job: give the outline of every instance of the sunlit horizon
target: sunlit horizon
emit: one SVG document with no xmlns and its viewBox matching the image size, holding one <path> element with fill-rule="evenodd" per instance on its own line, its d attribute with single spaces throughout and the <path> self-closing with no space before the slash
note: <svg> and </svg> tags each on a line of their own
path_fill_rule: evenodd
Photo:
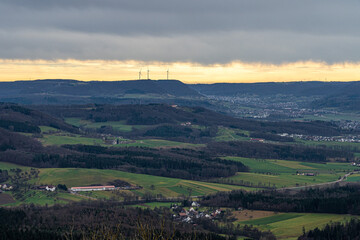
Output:
<svg viewBox="0 0 360 240">
<path fill-rule="evenodd" d="M 324 62 L 308 61 L 301 61 L 289 63 L 276 64 L 258 63 L 249 63 L 237 61 L 224 64 L 215 64 L 207 65 L 189 62 L 174 62 L 170 63 L 164 62 L 124 61 L 104 60 L 80 60 L 70 59 L 48 60 L 32 60 L 0 59 L 0 81 L 5 82 L 27 80 L 52 79 L 70 79 L 82 81 L 118 81 L 131 80 L 148 79 L 148 69 L 149 71 L 149 79 L 156 80 L 162 80 L 166 79 L 177 80 L 190 84 L 201 83 L 218 83 L 222 82 L 237 83 L 266 82 L 320 81 L 356 81 L 360 80 L 360 62 L 354 63 L 349 62 L 328 64 Z"/>
</svg>

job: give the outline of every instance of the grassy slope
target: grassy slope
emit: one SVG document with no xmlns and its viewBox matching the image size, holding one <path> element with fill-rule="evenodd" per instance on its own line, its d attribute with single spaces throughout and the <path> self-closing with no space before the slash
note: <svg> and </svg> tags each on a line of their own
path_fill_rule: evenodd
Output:
<svg viewBox="0 0 360 240">
<path fill-rule="evenodd" d="M 273 160 L 255 159 L 235 157 L 226 157 L 226 159 L 242 162 L 250 168 L 250 173 L 238 173 L 234 176 L 228 178 L 235 182 L 246 181 L 256 185 L 260 182 L 269 186 L 283 187 L 288 186 L 305 185 L 309 185 L 326 182 L 334 181 L 348 172 L 358 169 L 357 167 L 353 167 L 348 163 L 332 163 L 322 164 L 280 160 Z M 305 173 L 307 172 L 312 173 L 318 173 L 317 176 L 301 176 L 296 175 L 296 172 Z"/>
<path fill-rule="evenodd" d="M 83 126 L 89 128 L 99 128 L 102 126 L 110 126 L 119 131 L 124 132 L 128 132 L 132 131 L 133 128 L 138 129 L 142 129 L 148 127 L 145 125 L 128 125 L 124 122 L 126 121 L 118 121 L 98 122 L 93 122 L 85 120 L 81 120 L 80 118 L 66 118 L 65 121 L 66 122 L 70 124 L 78 127 Z"/>
<path fill-rule="evenodd" d="M 239 189 L 240 187 L 221 184 L 208 183 L 204 182 L 185 180 L 173 178 L 167 178 L 141 174 L 137 174 L 113 170 L 85 169 L 65 168 L 67 169 L 53 168 L 48 168 L 46 169 L 40 169 L 39 178 L 31 181 L 36 184 L 65 184 L 69 187 L 76 186 L 88 186 L 92 184 L 106 184 L 112 180 L 119 179 L 126 181 L 132 184 L 141 186 L 145 189 L 134 191 L 137 195 L 141 195 L 147 192 L 154 194 L 161 194 L 167 197 L 174 197 L 182 195 L 180 194 L 189 195 L 190 193 L 194 196 L 214 193 L 218 191 L 229 191 L 235 189 Z M 250 188 L 244 188 L 250 190 Z"/>
<path fill-rule="evenodd" d="M 318 145 L 324 145 L 330 147 L 338 146 L 341 147 L 348 147 L 355 150 L 355 151 L 360 152 L 360 143 L 348 142 L 335 142 L 317 141 L 307 141 L 309 140 L 296 139 L 297 142 L 300 143 L 311 146 Z"/>
<path fill-rule="evenodd" d="M 250 140 L 250 137 L 240 136 L 235 133 L 243 134 L 247 136 L 250 134 L 248 133 L 250 132 L 237 129 L 233 129 L 224 127 L 219 127 L 217 135 L 214 139 L 216 141 L 229 141 L 246 140 Z"/>
<path fill-rule="evenodd" d="M 203 147 L 206 145 L 202 144 L 195 144 L 179 142 L 166 140 L 158 139 L 145 139 L 141 140 L 136 140 L 136 142 L 132 143 L 119 144 L 115 146 L 131 146 L 146 147 L 153 148 L 170 147 L 189 148 L 194 148 Z"/>
<path fill-rule="evenodd" d="M 280 213 L 273 216 L 258 219 L 247 221 L 238 222 L 236 223 L 244 224 L 253 225 L 263 230 L 270 230 L 276 235 L 278 239 L 295 239 L 302 234 L 303 228 L 304 227 L 306 231 L 318 227 L 320 228 L 325 226 L 328 222 L 343 222 L 357 216 L 342 215 L 332 214 L 325 214 L 303 213 Z"/>
</svg>

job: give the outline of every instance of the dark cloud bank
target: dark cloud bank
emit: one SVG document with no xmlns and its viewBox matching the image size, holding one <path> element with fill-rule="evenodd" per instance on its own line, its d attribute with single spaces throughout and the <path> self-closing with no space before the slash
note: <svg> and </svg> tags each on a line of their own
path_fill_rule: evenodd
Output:
<svg viewBox="0 0 360 240">
<path fill-rule="evenodd" d="M 360 33 L 358 25 L 360 21 L 360 2 L 352 0 L 343 1 L 325 0 L 308 0 L 300 1 L 278 0 L 223 0 L 183 0 L 179 1 L 151 0 L 130 1 L 126 0 L 47 0 L 2 0 L 0 4 L 0 58 L 51 59 L 65 58 L 86 59 L 101 59 L 163 61 L 191 61 L 203 63 L 223 63 L 235 60 L 278 63 L 306 60 L 333 62 L 360 61 Z"/>
</svg>

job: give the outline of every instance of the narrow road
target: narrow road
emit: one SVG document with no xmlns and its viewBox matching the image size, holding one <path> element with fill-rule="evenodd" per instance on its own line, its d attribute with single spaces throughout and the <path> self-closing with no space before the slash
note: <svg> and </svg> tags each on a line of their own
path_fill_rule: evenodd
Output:
<svg viewBox="0 0 360 240">
<path fill-rule="evenodd" d="M 296 187 L 288 187 L 276 189 L 276 191 L 287 190 L 298 190 L 311 187 L 317 187 L 321 186 L 332 185 L 343 181 L 347 179 L 347 177 L 353 174 L 358 173 L 360 172 L 358 171 L 355 171 L 348 173 L 343 176 L 339 179 L 335 181 L 329 182 L 320 183 L 316 184 L 309 185 Z"/>
</svg>

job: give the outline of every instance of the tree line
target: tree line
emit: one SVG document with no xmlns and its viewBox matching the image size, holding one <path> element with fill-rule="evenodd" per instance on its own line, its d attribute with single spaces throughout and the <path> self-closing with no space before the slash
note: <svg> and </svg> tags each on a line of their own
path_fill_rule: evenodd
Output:
<svg viewBox="0 0 360 240">
<path fill-rule="evenodd" d="M 217 194 L 205 197 L 202 201 L 202 205 L 213 207 L 217 206 L 235 208 L 235 209 L 242 208 L 257 210 L 275 211 L 282 212 L 300 212 L 323 213 L 346 214 L 360 215 L 360 185 L 347 185 L 347 186 L 327 188 L 323 189 L 316 189 L 312 188 L 303 190 L 292 194 L 287 191 L 261 191 L 257 192 L 233 191 L 229 193 L 217 193 Z"/>
</svg>

